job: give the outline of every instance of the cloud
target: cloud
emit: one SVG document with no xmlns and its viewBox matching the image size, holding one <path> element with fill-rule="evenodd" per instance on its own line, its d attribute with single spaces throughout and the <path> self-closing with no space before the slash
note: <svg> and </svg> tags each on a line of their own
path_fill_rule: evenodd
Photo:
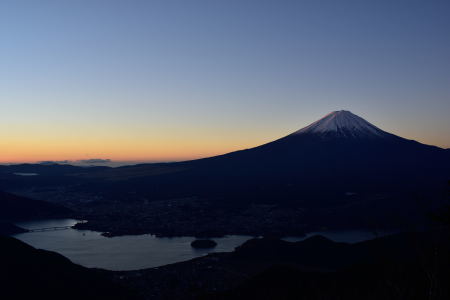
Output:
<svg viewBox="0 0 450 300">
<path fill-rule="evenodd" d="M 104 159 L 97 158 L 93 159 L 80 160 L 77 162 L 88 164 L 104 164 L 109 163 L 112 161 L 109 159 Z"/>
<path fill-rule="evenodd" d="M 63 164 L 68 164 L 71 162 L 68 160 L 63 160 L 59 161 L 43 161 L 37 162 L 42 165 L 46 165 Z"/>
</svg>

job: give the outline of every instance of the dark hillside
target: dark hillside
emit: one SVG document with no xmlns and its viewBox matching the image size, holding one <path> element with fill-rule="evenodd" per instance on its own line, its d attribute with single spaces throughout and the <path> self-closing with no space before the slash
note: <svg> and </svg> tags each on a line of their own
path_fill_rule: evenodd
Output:
<svg viewBox="0 0 450 300">
<path fill-rule="evenodd" d="M 88 269 L 72 263 L 66 258 L 54 252 L 39 250 L 13 238 L 0 236 L 0 247 L 1 251 L 0 262 L 0 294 L 3 299 L 43 299 L 54 300 L 67 299 L 71 300 L 88 299 L 134 299 L 134 295 L 127 290 L 111 282 L 94 270 Z"/>
</svg>

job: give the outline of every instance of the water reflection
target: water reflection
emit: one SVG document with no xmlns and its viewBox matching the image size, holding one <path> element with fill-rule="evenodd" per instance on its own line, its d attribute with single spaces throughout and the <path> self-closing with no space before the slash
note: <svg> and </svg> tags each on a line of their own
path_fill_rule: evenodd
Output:
<svg viewBox="0 0 450 300">
<path fill-rule="evenodd" d="M 396 231 L 380 231 L 356 230 L 341 230 L 337 231 L 325 231 L 313 232 L 309 233 L 302 237 L 286 237 L 282 239 L 290 242 L 295 242 L 304 240 L 312 236 L 317 235 L 321 235 L 327 238 L 336 242 L 355 243 L 363 241 L 369 240 L 388 235 L 396 233 Z"/>
<path fill-rule="evenodd" d="M 219 244 L 213 249 L 194 249 L 189 245 L 195 238 L 191 237 L 159 238 L 152 235 L 125 236 L 106 238 L 97 232 L 86 230 L 65 229 L 64 230 L 26 233 L 15 235 L 15 237 L 37 248 L 58 252 L 75 262 L 87 267 L 96 267 L 111 270 L 130 270 L 155 267 L 187 260 L 214 252 L 224 252 L 231 251 L 252 237 L 232 235 L 226 237 L 213 239 Z M 74 225 L 77 221 L 72 219 L 61 219 L 59 220 L 46 220 L 16 223 L 22 228 L 31 229 L 70 226 Z"/>
</svg>

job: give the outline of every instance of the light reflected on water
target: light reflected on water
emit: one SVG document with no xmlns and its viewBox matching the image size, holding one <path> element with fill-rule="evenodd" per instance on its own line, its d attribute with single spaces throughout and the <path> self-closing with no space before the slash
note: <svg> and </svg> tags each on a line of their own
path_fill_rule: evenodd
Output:
<svg viewBox="0 0 450 300">
<path fill-rule="evenodd" d="M 83 230 L 68 229 L 64 230 L 24 233 L 13 236 L 37 248 L 58 252 L 74 262 L 87 267 L 94 267 L 112 270 L 131 270 L 154 267 L 192 259 L 213 252 L 228 252 L 253 237 L 232 235 L 222 238 L 214 238 L 218 245 L 212 249 L 194 249 L 189 244 L 196 238 L 192 237 L 158 238 L 152 235 L 123 236 L 110 238 L 104 237 L 98 232 Z M 16 223 L 20 227 L 30 229 L 71 226 L 78 222 L 72 219 L 62 219 L 60 220 L 46 220 Z"/>
<path fill-rule="evenodd" d="M 380 231 L 356 230 L 341 230 L 337 231 L 327 231 L 313 232 L 309 233 L 302 237 L 286 237 L 282 239 L 290 242 L 296 242 L 304 240 L 315 235 L 320 235 L 325 237 L 336 242 L 353 243 L 361 242 L 363 241 L 370 240 L 384 236 L 396 233 L 396 231 Z"/>
</svg>

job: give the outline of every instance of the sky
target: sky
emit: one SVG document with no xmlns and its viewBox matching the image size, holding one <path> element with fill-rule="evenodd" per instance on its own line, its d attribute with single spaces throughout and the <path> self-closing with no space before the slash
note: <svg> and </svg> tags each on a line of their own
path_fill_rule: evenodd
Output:
<svg viewBox="0 0 450 300">
<path fill-rule="evenodd" d="M 427 144 L 450 148 L 450 1 L 424 0 L 337 1 L 333 0 L 226 0 L 165 0 L 159 1 L 119 0 L 1 0 L 0 5 L 0 162 L 29 162 L 49 160 L 74 160 L 107 159 L 125 161 L 170 161 L 204 157 L 251 147 L 279 138 L 299 129 L 335 110 L 347 109 L 386 131 Z"/>
</svg>

